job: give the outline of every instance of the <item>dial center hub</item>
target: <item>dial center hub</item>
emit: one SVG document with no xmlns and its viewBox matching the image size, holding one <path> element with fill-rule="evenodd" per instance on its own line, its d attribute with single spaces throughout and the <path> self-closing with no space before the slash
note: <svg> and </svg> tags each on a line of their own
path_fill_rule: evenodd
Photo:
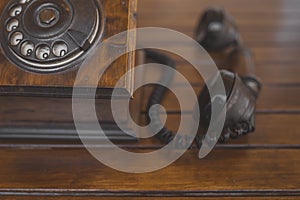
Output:
<svg viewBox="0 0 300 200">
<path fill-rule="evenodd" d="M 59 19 L 59 11 L 57 9 L 53 8 L 45 8 L 41 10 L 38 15 L 38 21 L 40 25 L 45 26 L 51 26 L 56 24 Z"/>
</svg>

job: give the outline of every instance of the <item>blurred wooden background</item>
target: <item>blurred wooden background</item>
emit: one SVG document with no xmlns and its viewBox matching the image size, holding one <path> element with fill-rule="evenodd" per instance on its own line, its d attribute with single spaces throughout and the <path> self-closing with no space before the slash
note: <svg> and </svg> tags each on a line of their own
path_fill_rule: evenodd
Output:
<svg viewBox="0 0 300 200">
<path fill-rule="evenodd" d="M 224 7 L 236 20 L 246 43 L 253 51 L 257 65 L 257 74 L 261 79 L 264 85 L 258 104 L 257 117 L 257 128 L 256 132 L 224 145 L 220 145 L 206 158 L 200 161 L 197 157 L 197 150 L 191 149 L 181 158 L 170 166 L 157 172 L 137 175 L 118 172 L 99 163 L 84 148 L 79 148 L 40 146 L 8 144 L 2 144 L 0 151 L 0 195 L 0 199 L 45 199 L 49 200 L 74 199 L 131 199 L 135 200 L 154 199 L 161 197 L 165 200 L 174 199 L 183 199 L 192 200 L 201 198 L 206 199 L 251 199 L 256 196 L 260 199 L 298 199 L 300 194 L 300 133 L 299 129 L 300 113 L 300 66 L 300 0 L 294 0 L 183 0 L 140 0 L 138 11 L 138 21 L 139 27 L 148 26 L 155 26 L 171 28 L 192 36 L 198 19 L 201 13 L 205 8 L 216 5 Z M 178 60 L 178 68 L 193 84 L 196 90 L 200 89 L 192 67 Z M 166 109 L 171 113 L 166 126 L 172 129 L 176 129 L 174 121 L 180 120 L 177 105 L 167 104 Z M 148 148 L 160 148 L 159 144 L 150 144 Z"/>
</svg>

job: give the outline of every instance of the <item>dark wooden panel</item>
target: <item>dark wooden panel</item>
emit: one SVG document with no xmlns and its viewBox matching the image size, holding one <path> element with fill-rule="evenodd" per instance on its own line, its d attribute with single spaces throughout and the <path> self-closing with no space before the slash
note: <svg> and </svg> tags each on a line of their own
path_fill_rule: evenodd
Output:
<svg viewBox="0 0 300 200">
<path fill-rule="evenodd" d="M 65 123 L 73 123 L 72 106 L 72 99 L 49 98 L 29 97 L 0 97 L 0 104 L 1 102 L 0 111 L 0 125 L 12 125 L 15 123 L 27 123 L 36 123 L 34 124 L 42 123 L 46 124 Z M 109 99 L 101 99 L 96 101 L 96 111 L 99 115 L 98 116 L 99 120 L 104 121 L 102 120 L 112 121 L 113 117 L 111 112 L 109 109 L 105 109 L 110 103 Z M 89 119 L 87 116 L 87 122 Z"/>
<path fill-rule="evenodd" d="M 9 122 L 10 124 L 18 122 L 31 122 L 35 120 L 43 123 L 47 123 L 47 120 L 53 123 L 58 121 L 68 123 L 72 123 L 71 105 L 71 101 L 67 99 L 52 99 L 30 98 L 22 98 L 10 97 L 9 100 L 1 101 L 1 112 L 3 113 L 1 119 L 2 122 Z M 258 113 L 272 112 L 283 113 L 287 112 L 294 113 L 299 112 L 299 102 L 297 99 L 298 92 L 298 87 L 290 87 L 286 88 L 283 86 L 268 86 L 264 88 L 261 98 L 259 101 Z M 169 111 L 178 112 L 178 106 L 175 101 L 167 102 L 167 101 L 171 96 L 169 94 L 163 103 Z M 189 68 L 180 67 L 179 71 L 186 75 L 190 79 L 194 80 L 196 74 L 191 70 L 186 70 Z M 100 120 L 103 115 L 104 116 L 101 103 L 97 106 L 99 113 L 103 114 L 98 116 Z M 293 118 L 290 123 L 288 120 L 284 120 L 287 124 L 292 124 Z M 144 97 L 144 106 L 148 97 Z M 271 138 L 269 143 L 274 144 L 274 142 Z M 200 91 L 200 87 L 196 87 L 196 91 Z M 188 101 L 185 105 L 190 105 Z M 184 87 L 181 91 L 185 92 Z M 291 126 L 287 127 L 288 131 Z M 273 133 L 270 135 L 278 135 Z M 289 140 L 284 143 L 287 144 Z M 294 141 L 291 137 L 290 140 Z M 295 74 L 294 72 L 289 74 Z M 263 124 L 266 121 L 262 121 Z M 284 130 L 283 126 L 282 130 Z"/>
<path fill-rule="evenodd" d="M 231 140 L 223 144 L 218 144 L 218 147 L 231 148 L 236 148 L 240 149 L 245 148 L 256 148 L 263 149 L 267 148 L 271 149 L 276 148 L 300 148 L 300 141 L 298 128 L 298 124 L 300 117 L 298 114 L 258 114 L 256 117 L 256 128 L 255 132 L 241 137 L 235 140 Z M 69 143 L 66 141 L 42 141 L 6 140 L 2 140 L 0 143 L 0 147 L 21 148 L 25 149 L 32 148 L 40 149 L 43 148 L 84 148 L 78 140 L 79 143 Z M 149 139 L 140 140 L 137 142 L 127 143 L 121 142 L 117 144 L 123 147 L 138 149 L 151 148 L 159 148 L 163 146 L 156 138 L 151 138 Z M 180 116 L 177 114 L 169 114 L 165 125 L 168 129 L 173 131 L 175 134 L 178 130 L 178 125 L 180 122 Z M 145 120 L 146 116 L 145 113 L 142 117 L 143 121 Z M 183 119 L 189 116 L 183 113 Z"/>
</svg>

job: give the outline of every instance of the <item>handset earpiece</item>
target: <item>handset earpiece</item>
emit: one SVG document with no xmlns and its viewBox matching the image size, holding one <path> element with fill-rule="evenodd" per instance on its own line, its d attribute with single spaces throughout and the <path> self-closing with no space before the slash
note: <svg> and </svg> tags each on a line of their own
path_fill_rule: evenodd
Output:
<svg viewBox="0 0 300 200">
<path fill-rule="evenodd" d="M 237 27 L 232 17 L 227 14 L 222 8 L 210 8 L 204 12 L 200 19 L 199 23 L 196 30 L 196 40 L 208 51 L 222 51 L 227 48 L 232 47 L 233 48 L 239 44 L 240 38 Z"/>
<path fill-rule="evenodd" d="M 251 87 L 248 87 L 246 83 L 235 73 L 230 72 L 225 70 L 221 70 L 220 73 L 222 80 L 223 80 L 226 94 L 226 117 L 224 126 L 223 131 L 221 135 L 220 140 L 222 142 L 226 141 L 231 138 L 235 138 L 241 135 L 249 133 L 255 131 L 255 122 L 254 117 L 255 113 L 256 101 L 257 96 L 255 91 L 253 91 Z M 211 101 L 216 101 L 219 99 L 211 96 L 206 86 L 205 86 L 199 96 L 198 100 L 200 111 L 200 126 L 202 131 L 205 132 L 207 129 L 211 119 L 211 105 L 214 103 Z M 212 89 L 217 87 L 213 80 L 213 79 L 208 83 Z"/>
</svg>

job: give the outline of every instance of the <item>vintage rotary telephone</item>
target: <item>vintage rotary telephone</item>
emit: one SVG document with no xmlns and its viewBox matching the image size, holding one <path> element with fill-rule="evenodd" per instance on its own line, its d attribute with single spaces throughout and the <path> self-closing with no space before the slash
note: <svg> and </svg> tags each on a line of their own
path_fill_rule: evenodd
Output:
<svg viewBox="0 0 300 200">
<path fill-rule="evenodd" d="M 96 0 L 21 0 L 12 0 L 6 6 L 2 13 L 0 21 L 1 43 L 2 50 L 9 60 L 21 68 L 32 72 L 41 73 L 57 72 L 67 69 L 80 63 L 92 48 L 99 40 L 103 31 L 103 23 L 104 23 L 101 4 Z"/>
<path fill-rule="evenodd" d="M 201 18 L 196 31 L 196 40 L 210 53 L 215 53 L 224 58 L 226 64 L 233 65 L 229 69 L 233 71 L 237 65 L 244 65 L 239 67 L 245 68 L 244 76 L 240 76 L 236 73 L 225 70 L 220 71 L 222 79 L 223 79 L 227 97 L 226 119 L 222 134 L 218 141 L 223 142 L 231 138 L 236 138 L 241 135 L 253 132 L 255 128 L 255 122 L 254 118 L 255 114 L 256 101 L 262 86 L 253 73 L 253 69 L 254 65 L 251 56 L 250 51 L 244 47 L 240 36 L 236 26 L 232 18 L 221 9 L 217 8 L 207 9 Z M 201 147 L 204 136 L 201 131 L 206 130 L 210 121 L 211 109 L 211 99 L 207 87 L 204 87 L 199 96 L 198 102 L 201 110 L 200 119 L 200 129 L 195 141 L 198 147 Z M 160 86 L 156 86 L 148 103 L 148 110 L 153 105 L 160 103 L 167 88 Z M 166 56 L 152 51 L 146 51 L 147 56 L 155 60 L 160 63 L 175 67 L 175 62 Z M 173 133 L 164 127 L 159 131 L 158 138 L 164 143 L 169 143 L 174 137 Z M 153 124 L 161 125 L 159 116 L 151 116 L 151 119 L 154 120 Z M 172 80 L 170 77 L 161 76 L 163 79 Z M 245 61 L 243 63 L 238 60 L 240 59 Z M 209 84 L 214 85 L 213 80 Z M 152 127 L 155 131 L 158 127 Z M 151 121 L 149 116 L 148 122 Z"/>
</svg>

